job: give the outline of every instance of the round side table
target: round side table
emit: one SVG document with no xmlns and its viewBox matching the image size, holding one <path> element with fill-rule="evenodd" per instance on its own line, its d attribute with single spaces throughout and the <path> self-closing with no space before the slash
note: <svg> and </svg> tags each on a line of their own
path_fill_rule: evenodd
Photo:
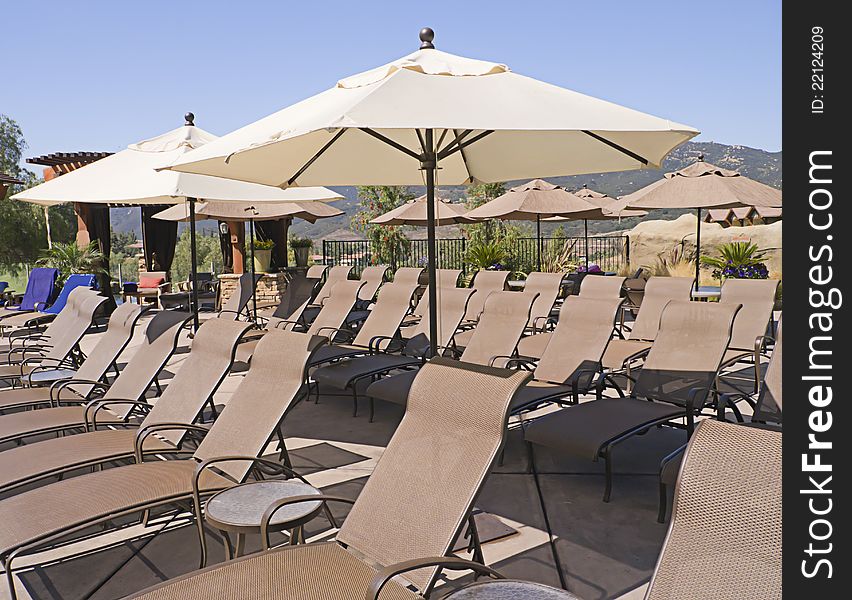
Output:
<svg viewBox="0 0 852 600">
<path fill-rule="evenodd" d="M 446 595 L 446 600 L 580 600 L 577 596 L 567 591 L 533 582 L 505 579 L 499 579 L 472 583 Z"/>
<path fill-rule="evenodd" d="M 226 560 L 241 556 L 244 552 L 246 534 L 260 534 L 263 515 L 267 508 L 278 500 L 301 495 L 320 495 L 321 491 L 310 485 L 298 480 L 266 480 L 239 485 L 216 493 L 207 501 L 204 513 L 205 520 L 211 525 L 222 532 L 226 543 Z M 283 507 L 274 515 L 270 525 L 270 531 L 290 530 L 290 544 L 304 543 L 303 525 L 318 515 L 323 510 L 323 502 L 318 501 L 302 502 Z M 236 535 L 236 545 L 231 542 L 230 533 Z"/>
</svg>

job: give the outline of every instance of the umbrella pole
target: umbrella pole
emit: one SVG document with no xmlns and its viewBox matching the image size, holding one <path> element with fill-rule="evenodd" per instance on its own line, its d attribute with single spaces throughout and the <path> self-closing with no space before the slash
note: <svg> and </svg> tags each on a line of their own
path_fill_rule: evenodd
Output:
<svg viewBox="0 0 852 600">
<path fill-rule="evenodd" d="M 252 303 L 253 321 L 257 321 L 256 293 L 255 272 L 255 250 L 254 246 L 255 242 L 255 234 L 254 219 L 250 219 L 250 236 L 251 250 L 250 265 L 252 293 Z"/>
<path fill-rule="evenodd" d="M 199 328 L 198 305 L 197 278 L 197 260 L 196 237 L 195 214 L 195 205 L 196 199 L 192 197 L 187 198 L 189 205 L 189 217 L 190 229 L 191 279 L 190 283 L 191 287 L 190 294 L 191 301 L 190 301 L 193 318 L 193 330 L 197 332 Z"/>
<path fill-rule="evenodd" d="M 427 204 L 427 253 L 429 285 L 429 337 L 431 356 L 436 356 L 438 348 L 438 325 L 437 286 L 435 214 L 435 170 L 437 166 L 437 157 L 433 149 L 433 129 L 426 129 L 424 154 L 421 158 L 421 167 L 425 172 Z"/>
<path fill-rule="evenodd" d="M 536 219 L 537 245 L 537 270 L 541 273 L 542 265 L 542 243 L 540 221 L 540 215 L 536 214 Z"/>
<path fill-rule="evenodd" d="M 699 287 L 700 251 L 700 236 L 701 212 L 702 214 L 701 208 L 697 208 L 697 213 L 696 245 L 695 268 L 695 291 L 697 292 Z"/>
<path fill-rule="evenodd" d="M 585 247 L 584 251 L 585 255 L 585 268 L 587 274 L 589 270 L 589 256 L 588 233 L 588 219 L 584 219 L 584 239 Z"/>
</svg>

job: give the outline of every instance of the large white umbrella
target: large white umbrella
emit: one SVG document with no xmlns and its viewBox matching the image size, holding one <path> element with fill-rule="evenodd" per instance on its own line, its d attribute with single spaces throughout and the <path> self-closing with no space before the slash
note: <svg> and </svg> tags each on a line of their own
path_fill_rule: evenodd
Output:
<svg viewBox="0 0 852 600">
<path fill-rule="evenodd" d="M 128 205 L 173 204 L 187 202 L 189 215 L 193 215 L 196 199 L 224 201 L 244 200 L 251 201 L 331 201 L 341 199 L 340 195 L 326 188 L 313 187 L 282 189 L 259 184 L 186 173 L 155 170 L 175 161 L 191 150 L 200 148 L 218 138 L 194 125 L 194 115 L 187 112 L 185 125 L 156 137 L 129 145 L 126 149 L 14 195 L 13 199 L 48 206 L 69 202 Z M 196 280 L 195 226 L 193 220 L 190 227 L 191 244 L 192 280 Z M 193 307 L 197 306 L 196 285 L 193 285 Z"/>
<path fill-rule="evenodd" d="M 238 130 L 178 159 L 171 169 L 286 187 L 310 185 L 426 185 L 429 211 L 428 248 L 430 279 L 431 342 L 435 345 L 437 326 L 437 290 L 435 283 L 434 193 L 436 181 L 449 185 L 656 167 L 672 149 L 700 133 L 696 129 L 516 74 L 504 64 L 466 58 L 434 50 L 432 29 L 422 29 L 420 50 L 385 65 L 339 81 L 336 86 Z"/>
</svg>

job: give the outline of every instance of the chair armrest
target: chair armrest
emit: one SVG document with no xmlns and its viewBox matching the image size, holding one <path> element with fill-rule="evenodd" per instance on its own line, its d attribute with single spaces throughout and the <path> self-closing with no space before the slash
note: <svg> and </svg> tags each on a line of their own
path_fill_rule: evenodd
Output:
<svg viewBox="0 0 852 600">
<path fill-rule="evenodd" d="M 100 398 L 89 401 L 86 405 L 84 412 L 86 431 L 95 431 L 97 427 L 97 414 L 109 406 L 114 405 L 130 405 L 135 406 L 144 410 L 150 410 L 151 405 L 144 401 L 125 399 L 106 399 Z"/>
<path fill-rule="evenodd" d="M 51 406 L 58 406 L 61 400 L 61 392 L 69 386 L 75 384 L 88 384 L 105 391 L 109 389 L 108 385 L 98 381 L 81 378 L 71 378 L 54 382 L 50 388 L 50 392 Z M 80 398 L 81 403 L 86 398 Z M 55 400 L 57 404 L 53 404 Z"/>
<path fill-rule="evenodd" d="M 40 364 L 32 368 L 28 374 L 27 372 L 27 383 L 29 387 L 32 387 L 32 379 L 33 375 L 44 371 L 48 371 L 61 369 L 62 365 L 62 362 L 58 362 L 54 365 L 48 365 Z M 68 378 L 59 378 L 61 381 Z"/>
<path fill-rule="evenodd" d="M 154 433 L 161 431 L 169 431 L 180 430 L 195 431 L 204 434 L 208 432 L 207 428 L 198 425 L 176 422 L 163 422 L 141 427 L 137 431 L 134 440 L 134 452 L 137 463 L 143 463 L 143 448 L 145 439 Z"/>
<path fill-rule="evenodd" d="M 506 362 L 505 368 L 510 368 L 508 364 L 516 363 L 523 368 L 526 364 L 531 362 L 516 356 L 508 355 L 496 355 L 491 357 L 488 364 L 493 367 L 495 366 L 495 362 L 500 359 L 504 359 Z M 526 370 L 532 370 L 531 368 Z"/>
<path fill-rule="evenodd" d="M 688 437 L 691 437 L 695 427 L 695 415 L 697 404 L 699 394 L 704 394 L 705 398 L 710 394 L 711 390 L 707 388 L 696 387 L 689 390 L 687 399 L 685 404 L 686 408 L 687 430 Z"/>
<path fill-rule="evenodd" d="M 393 336 L 373 336 L 368 343 L 368 347 L 371 354 L 375 354 L 381 352 L 386 353 L 401 350 L 403 346 L 403 343 L 401 339 Z M 391 348 L 395 341 L 399 347 L 392 350 Z M 381 346 L 383 341 L 388 343 L 383 349 Z"/>
<path fill-rule="evenodd" d="M 387 566 L 378 571 L 371 582 L 365 595 L 365 600 L 378 600 L 382 589 L 394 577 L 403 573 L 427 567 L 437 567 L 450 570 L 471 570 L 481 575 L 487 575 L 495 579 L 506 579 L 502 574 L 480 563 L 456 557 L 427 557 L 405 561 Z"/>
<path fill-rule="evenodd" d="M 288 320 L 283 320 L 283 319 L 275 322 L 274 327 L 279 328 L 283 325 L 291 325 L 294 327 L 303 325 L 302 324 L 302 323 L 298 321 Z"/>
<path fill-rule="evenodd" d="M 348 337 L 347 341 L 351 341 L 353 338 L 353 332 L 332 327 L 323 327 L 316 331 L 314 335 L 325 337 L 330 341 L 342 334 Z M 327 335 L 322 332 L 330 332 L 330 335 Z"/>
<path fill-rule="evenodd" d="M 263 515 L 261 523 L 261 538 L 263 550 L 269 550 L 269 525 L 274 515 L 282 508 L 289 505 L 304 502 L 311 502 L 320 501 L 327 504 L 329 502 L 340 502 L 355 505 L 355 500 L 339 496 L 335 496 L 323 494 L 317 495 L 302 495 L 285 498 L 276 501 L 267 508 Z"/>
</svg>

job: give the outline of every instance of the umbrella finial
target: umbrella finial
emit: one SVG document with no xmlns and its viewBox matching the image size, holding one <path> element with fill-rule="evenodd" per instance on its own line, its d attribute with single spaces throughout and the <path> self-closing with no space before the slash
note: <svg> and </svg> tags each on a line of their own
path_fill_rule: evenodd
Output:
<svg viewBox="0 0 852 600">
<path fill-rule="evenodd" d="M 425 27 L 420 30 L 419 37 L 421 41 L 420 49 L 434 49 L 434 45 L 431 43 L 434 39 L 434 32 L 430 27 Z"/>
<path fill-rule="evenodd" d="M 703 153 L 700 153 L 698 156 L 698 162 L 704 162 L 705 158 Z"/>
<path fill-rule="evenodd" d="M 191 112 L 187 112 L 185 115 L 185 125 L 188 126 L 194 126 L 194 121 L 195 115 Z"/>
</svg>

